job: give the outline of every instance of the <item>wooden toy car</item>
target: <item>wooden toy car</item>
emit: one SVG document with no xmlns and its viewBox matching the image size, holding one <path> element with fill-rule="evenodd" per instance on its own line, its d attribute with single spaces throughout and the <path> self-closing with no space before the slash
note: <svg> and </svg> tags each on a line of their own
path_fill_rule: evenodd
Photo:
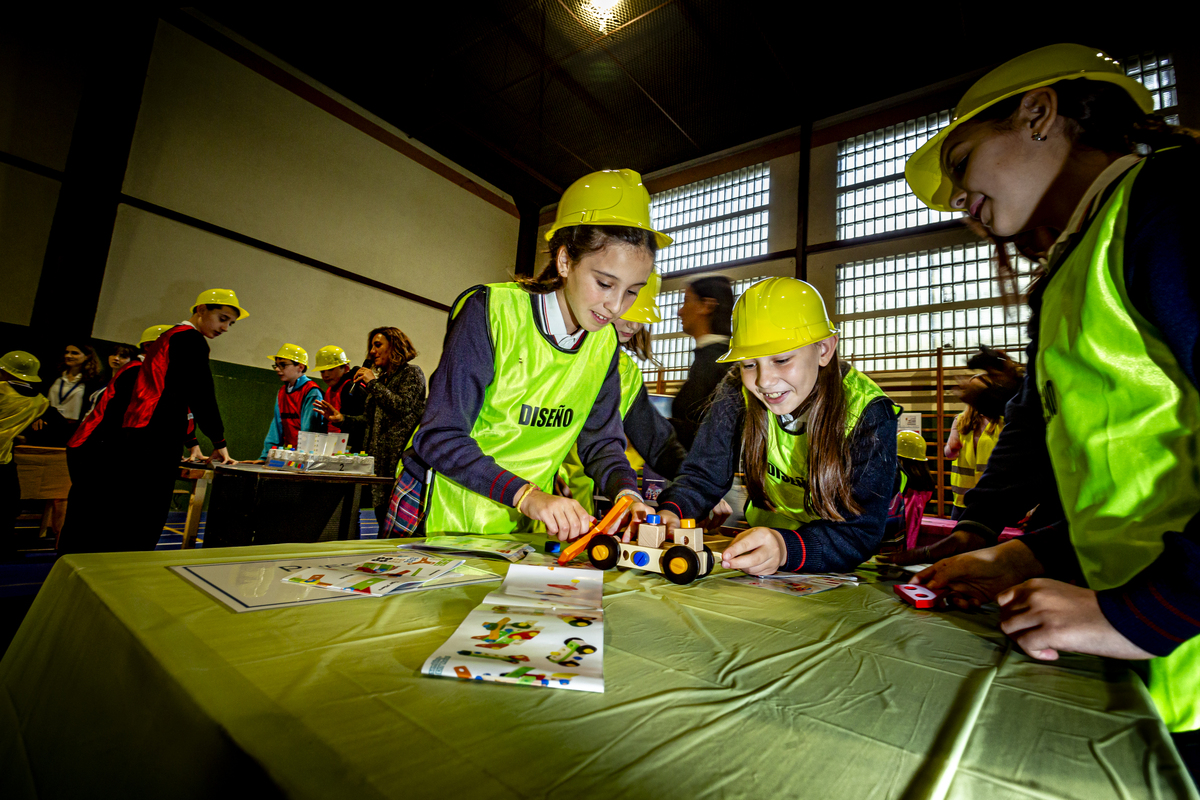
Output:
<svg viewBox="0 0 1200 800">
<path fill-rule="evenodd" d="M 606 570 L 613 567 L 636 568 L 660 573 L 673 583 L 684 585 L 711 572 L 715 565 L 715 558 L 711 550 L 703 544 L 702 530 L 695 527 L 694 519 L 683 520 L 673 534 L 673 543 L 665 544 L 666 529 L 658 515 L 648 515 L 645 521 L 638 526 L 638 543 L 624 543 L 609 534 L 596 534 L 587 547 L 589 560 L 596 568 Z"/>
</svg>

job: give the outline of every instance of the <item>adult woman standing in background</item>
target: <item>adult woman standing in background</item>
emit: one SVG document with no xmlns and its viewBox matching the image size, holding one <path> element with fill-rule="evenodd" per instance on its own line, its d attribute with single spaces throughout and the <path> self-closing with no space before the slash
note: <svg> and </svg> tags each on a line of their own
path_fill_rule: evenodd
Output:
<svg viewBox="0 0 1200 800">
<path fill-rule="evenodd" d="M 426 396 L 426 380 L 422 370 L 410 361 L 418 355 L 410 340 L 399 328 L 381 327 L 370 331 L 368 342 L 368 356 L 374 368 L 360 367 L 351 379 L 366 390 L 366 403 L 362 415 L 346 415 L 322 399 L 316 405 L 329 421 L 344 429 L 355 428 L 364 432 L 364 450 L 375 458 L 375 475 L 394 479 L 401 456 L 424 412 Z M 372 502 L 378 522 L 382 525 L 387 513 L 392 484 L 372 486 Z"/>
<path fill-rule="evenodd" d="M 86 344 L 67 343 L 64 350 L 60 377 L 55 380 L 47 393 L 51 410 L 33 424 L 32 429 L 36 434 L 29 443 L 41 446 L 62 447 L 70 437 L 90 407 L 88 400 L 96 390 L 103 388 L 104 383 L 100 373 L 101 365 L 94 349 Z"/>
</svg>

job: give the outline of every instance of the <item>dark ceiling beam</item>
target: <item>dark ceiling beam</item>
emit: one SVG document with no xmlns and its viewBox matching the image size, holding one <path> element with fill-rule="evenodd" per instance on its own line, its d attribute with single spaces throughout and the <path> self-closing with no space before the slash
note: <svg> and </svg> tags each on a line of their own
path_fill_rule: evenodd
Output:
<svg viewBox="0 0 1200 800">
<path fill-rule="evenodd" d="M 620 60 L 604 45 L 599 44 L 603 51 L 625 74 L 636 87 L 663 115 L 697 150 L 701 150 L 700 146 L 645 88 L 634 77 Z M 557 0 L 563 8 L 583 28 L 588 29 L 587 25 L 569 8 L 563 0 Z"/>
</svg>

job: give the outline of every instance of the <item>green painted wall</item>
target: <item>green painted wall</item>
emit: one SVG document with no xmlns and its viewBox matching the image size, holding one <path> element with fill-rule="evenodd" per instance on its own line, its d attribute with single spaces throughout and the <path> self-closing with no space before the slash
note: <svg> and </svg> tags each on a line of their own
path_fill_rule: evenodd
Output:
<svg viewBox="0 0 1200 800">
<path fill-rule="evenodd" d="M 259 457 L 263 441 L 270 425 L 280 381 L 274 371 L 214 360 L 210 360 L 210 368 L 213 375 L 216 396 L 225 426 L 225 433 L 231 456 L 238 460 L 253 460 Z M 200 429 L 198 437 L 205 454 L 211 454 L 211 442 Z"/>
</svg>

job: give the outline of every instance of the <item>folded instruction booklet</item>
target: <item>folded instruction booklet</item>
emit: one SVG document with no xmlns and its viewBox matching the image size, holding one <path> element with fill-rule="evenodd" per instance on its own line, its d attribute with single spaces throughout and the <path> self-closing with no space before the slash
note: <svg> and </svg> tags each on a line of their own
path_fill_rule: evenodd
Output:
<svg viewBox="0 0 1200 800">
<path fill-rule="evenodd" d="M 512 565 L 500 590 L 488 596 L 422 666 L 422 673 L 430 676 L 596 692 L 603 692 L 604 616 L 600 606 L 603 575 L 583 570 Z M 496 598 L 504 598 L 512 603 L 492 602 Z M 579 605 L 566 605 L 568 598 Z"/>
<path fill-rule="evenodd" d="M 281 580 L 285 583 L 312 586 L 332 591 L 374 596 L 380 596 L 423 585 L 428 582 L 442 577 L 464 564 L 462 559 L 431 558 L 425 555 L 403 556 L 382 555 L 344 569 L 328 568 L 308 568 L 290 574 Z"/>
<path fill-rule="evenodd" d="M 532 545 L 514 540 L 505 540 L 472 536 L 436 536 L 399 544 L 396 548 L 432 552 L 438 552 L 485 557 L 500 557 L 512 562 L 516 562 L 537 551 Z"/>
</svg>

